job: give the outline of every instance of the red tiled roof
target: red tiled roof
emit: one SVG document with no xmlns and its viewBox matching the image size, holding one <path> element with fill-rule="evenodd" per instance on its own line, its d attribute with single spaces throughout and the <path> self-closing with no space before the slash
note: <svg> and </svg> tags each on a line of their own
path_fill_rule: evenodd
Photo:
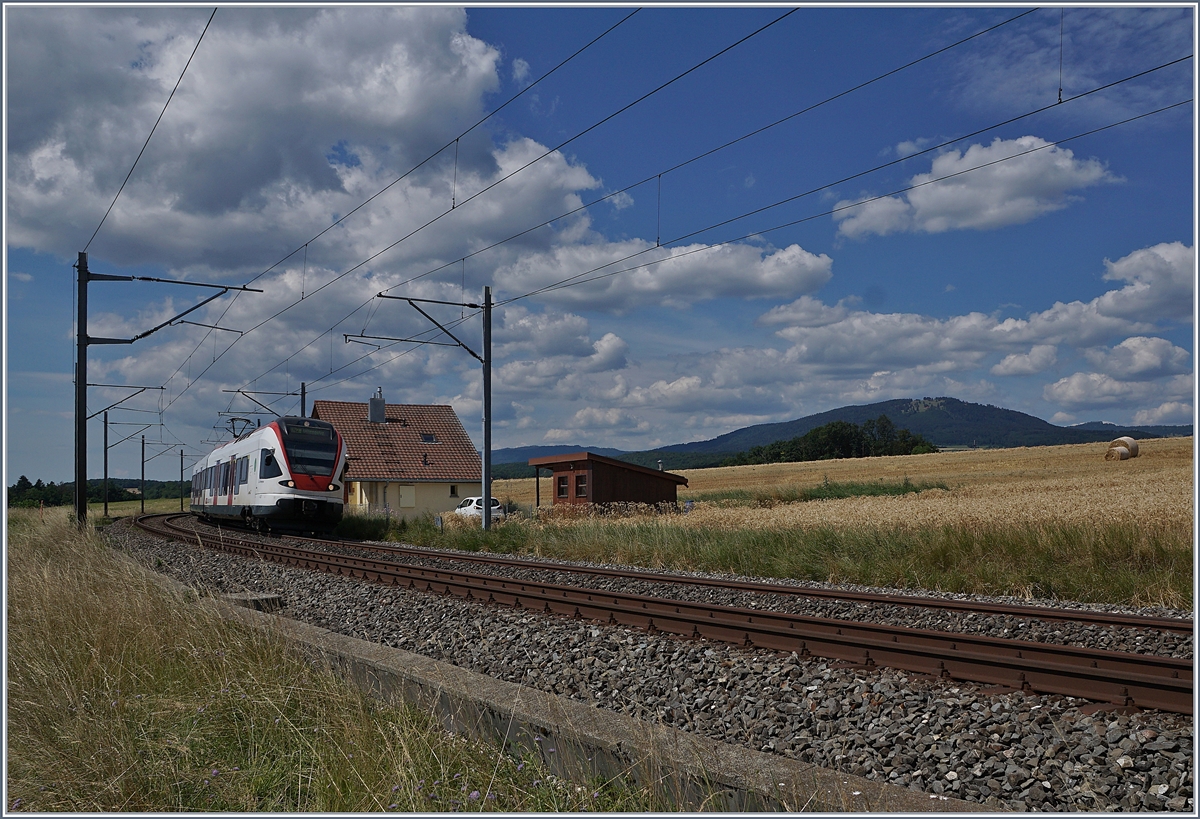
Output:
<svg viewBox="0 0 1200 819">
<path fill-rule="evenodd" d="M 316 400 L 313 405 L 312 417 L 330 422 L 346 441 L 349 457 L 346 479 L 358 481 L 443 482 L 452 481 L 481 482 L 481 465 L 479 455 L 451 406 L 386 404 L 386 424 L 368 422 L 368 403 Z"/>
</svg>

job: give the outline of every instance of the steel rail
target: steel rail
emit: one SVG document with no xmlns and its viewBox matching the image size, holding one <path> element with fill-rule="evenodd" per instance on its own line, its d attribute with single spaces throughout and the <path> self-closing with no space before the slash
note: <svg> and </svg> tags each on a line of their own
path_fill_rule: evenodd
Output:
<svg viewBox="0 0 1200 819">
<path fill-rule="evenodd" d="M 287 565 L 396 586 L 650 630 L 838 660 L 869 667 L 886 666 L 939 677 L 979 682 L 1038 693 L 1059 694 L 1127 706 L 1159 709 L 1191 714 L 1193 710 L 1193 664 L 1189 660 L 958 634 L 878 624 L 852 622 L 683 601 L 451 571 L 291 547 L 220 535 L 215 540 L 174 524 L 154 526 L 140 517 L 137 524 L 159 534 L 246 556 L 272 560 Z"/>
<path fill-rule="evenodd" d="M 884 604 L 945 610 L 966 613 L 1010 616 L 1057 622 L 1074 622 L 1102 627 L 1139 628 L 1187 634 L 1194 632 L 1194 620 L 1025 605 L 990 603 L 910 595 L 807 588 L 768 582 L 699 577 L 595 566 L 560 565 L 518 558 L 340 540 L 283 535 L 288 539 L 416 557 L 504 566 L 544 571 L 585 574 L 622 579 L 636 579 L 650 582 L 709 587 L 758 593 L 872 604 Z"/>
</svg>

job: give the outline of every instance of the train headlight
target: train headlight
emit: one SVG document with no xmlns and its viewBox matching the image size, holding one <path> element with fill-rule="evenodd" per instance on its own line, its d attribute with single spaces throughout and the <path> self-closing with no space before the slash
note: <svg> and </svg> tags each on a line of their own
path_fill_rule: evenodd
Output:
<svg viewBox="0 0 1200 819">
<path fill-rule="evenodd" d="M 331 484 L 328 487 L 329 492 L 330 491 L 334 491 L 336 489 L 335 485 Z"/>
<path fill-rule="evenodd" d="M 280 484 L 289 488 L 295 488 L 295 482 L 292 480 L 280 480 Z"/>
</svg>

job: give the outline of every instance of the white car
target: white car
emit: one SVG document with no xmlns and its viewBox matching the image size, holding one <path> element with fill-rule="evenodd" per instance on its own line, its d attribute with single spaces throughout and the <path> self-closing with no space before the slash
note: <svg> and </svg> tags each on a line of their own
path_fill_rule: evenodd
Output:
<svg viewBox="0 0 1200 819">
<path fill-rule="evenodd" d="M 454 510 L 455 514 L 466 517 L 482 517 L 483 501 L 482 497 L 467 497 Z M 506 517 L 506 513 L 498 498 L 491 497 L 491 512 L 490 516 L 492 520 L 502 519 Z"/>
</svg>

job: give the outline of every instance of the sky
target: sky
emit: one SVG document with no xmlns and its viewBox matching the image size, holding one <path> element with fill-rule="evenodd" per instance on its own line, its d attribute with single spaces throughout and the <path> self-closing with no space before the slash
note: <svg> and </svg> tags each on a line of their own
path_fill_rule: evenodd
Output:
<svg viewBox="0 0 1200 819">
<path fill-rule="evenodd" d="M 451 404 L 477 445 L 482 445 L 482 367 L 407 302 L 378 294 L 445 301 L 420 306 L 475 354 L 483 351 L 480 311 L 485 285 L 493 294 L 493 448 L 548 444 L 639 450 L 711 438 L 742 427 L 895 398 L 947 396 L 1019 410 L 1055 423 L 1188 424 L 1194 415 L 1195 11 L 1187 6 L 1024 8 L 785 7 L 681 8 L 236 7 L 204 8 L 5 5 L 5 479 L 72 480 L 75 259 L 86 249 L 90 272 L 260 289 L 230 292 L 133 344 L 89 347 L 88 383 L 142 388 L 89 387 L 89 415 L 110 406 L 110 475 L 136 478 L 145 434 L 148 478 L 169 479 L 229 434 L 230 417 L 271 418 L 240 389 L 279 414 L 298 414 L 302 381 L 309 399 L 365 402 L 380 388 L 389 403 Z M 220 291 L 156 282 L 91 282 L 87 318 L 89 335 L 131 339 Z M 89 477 L 103 474 L 102 418 L 89 421 Z"/>
</svg>

